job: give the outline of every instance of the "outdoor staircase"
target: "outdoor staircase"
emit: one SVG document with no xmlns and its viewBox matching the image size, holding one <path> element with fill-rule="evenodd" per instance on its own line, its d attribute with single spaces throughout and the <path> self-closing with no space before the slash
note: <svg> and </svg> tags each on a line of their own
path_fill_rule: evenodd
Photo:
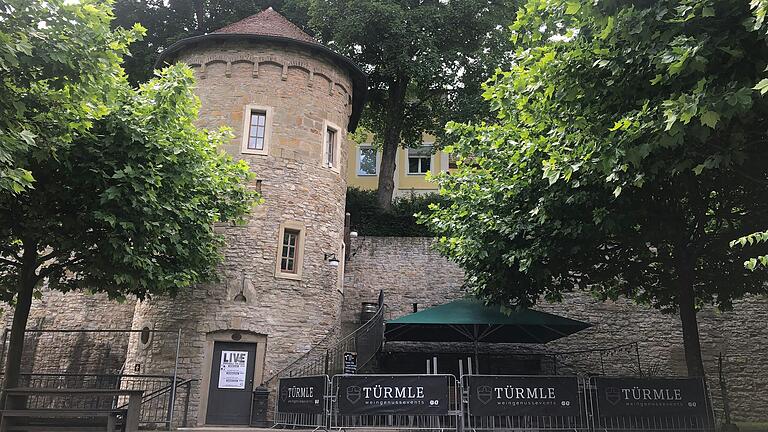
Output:
<svg viewBox="0 0 768 432">
<path fill-rule="evenodd" d="M 340 327 L 336 328 L 327 336 L 304 355 L 265 381 L 267 385 L 281 377 L 320 375 L 326 375 L 331 376 L 342 373 L 344 368 L 344 354 L 348 352 L 357 352 L 357 371 L 363 370 L 376 356 L 382 347 L 384 338 L 384 300 L 383 291 L 379 291 L 378 308 L 375 314 L 370 319 L 355 330 L 343 337 L 339 335 Z"/>
</svg>

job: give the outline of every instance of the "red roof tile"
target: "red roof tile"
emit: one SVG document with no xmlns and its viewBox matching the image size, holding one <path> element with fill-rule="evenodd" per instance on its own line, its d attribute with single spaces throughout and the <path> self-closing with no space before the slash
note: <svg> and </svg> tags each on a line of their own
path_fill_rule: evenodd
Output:
<svg viewBox="0 0 768 432">
<path fill-rule="evenodd" d="M 228 25 L 212 33 L 222 33 L 249 34 L 267 36 L 276 36 L 310 43 L 319 44 L 317 41 L 270 7 L 268 9 L 239 21 Z"/>
</svg>

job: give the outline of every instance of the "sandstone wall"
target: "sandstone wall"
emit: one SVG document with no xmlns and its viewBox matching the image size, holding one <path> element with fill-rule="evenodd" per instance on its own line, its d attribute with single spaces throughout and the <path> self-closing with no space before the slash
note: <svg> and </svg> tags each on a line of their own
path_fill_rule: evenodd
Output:
<svg viewBox="0 0 768 432">
<path fill-rule="evenodd" d="M 636 352 L 633 344 L 604 352 L 571 353 L 575 351 L 590 350 L 637 343 L 642 373 L 660 376 L 686 374 L 679 319 L 625 300 L 600 302 L 583 293 L 572 293 L 560 304 L 539 304 L 537 309 L 592 323 L 594 327 L 543 346 L 530 348 L 545 353 L 558 353 L 559 372 L 619 374 L 636 368 Z M 418 303 L 420 309 L 441 304 L 462 296 L 462 271 L 431 248 L 432 238 L 361 238 L 353 239 L 350 249 L 354 254 L 346 265 L 343 319 L 350 326 L 359 323 L 360 303 L 375 301 L 379 290 L 384 289 L 389 320 L 412 312 L 412 303 Z M 768 297 L 752 297 L 736 302 L 732 312 L 721 312 L 710 307 L 699 313 L 702 350 L 710 388 L 716 407 L 720 408 L 720 392 L 717 373 L 717 356 L 722 353 L 729 397 L 734 419 L 740 421 L 768 420 L 768 358 L 766 348 L 768 341 Z"/>
<path fill-rule="evenodd" d="M 34 331 L 28 331 L 25 337 L 24 357 L 22 363 L 22 372 L 43 372 L 76 374 L 91 373 L 119 373 L 125 361 L 129 334 L 125 332 L 98 332 L 94 330 L 130 330 L 134 308 L 134 301 L 130 300 L 121 303 L 109 300 L 104 294 L 66 293 L 44 290 L 41 299 L 33 301 L 27 328 Z M 3 320 L 6 329 L 10 329 L 13 317 L 12 308 L 6 307 L 3 312 Z M 87 332 L 50 332 L 44 330 L 91 330 Z"/>
</svg>

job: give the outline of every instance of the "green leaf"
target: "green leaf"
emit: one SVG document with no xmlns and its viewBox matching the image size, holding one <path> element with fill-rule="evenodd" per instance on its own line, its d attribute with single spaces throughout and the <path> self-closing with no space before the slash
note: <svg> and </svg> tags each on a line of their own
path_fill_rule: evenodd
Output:
<svg viewBox="0 0 768 432">
<path fill-rule="evenodd" d="M 760 91 L 761 95 L 765 94 L 768 90 L 768 78 L 764 78 L 757 84 L 753 87 L 753 90 L 757 90 Z"/>
<path fill-rule="evenodd" d="M 700 117 L 701 124 L 709 127 L 713 129 L 715 128 L 721 116 L 717 112 L 711 111 L 705 111 Z"/>
<path fill-rule="evenodd" d="M 566 14 L 571 15 L 576 14 L 581 8 L 581 3 L 578 1 L 568 1 L 567 4 L 565 12 Z"/>
<path fill-rule="evenodd" d="M 605 39 L 609 37 L 614 27 L 614 21 L 615 21 L 613 16 L 609 16 L 606 24 L 602 31 L 601 30 L 600 37 L 601 39 Z"/>
</svg>

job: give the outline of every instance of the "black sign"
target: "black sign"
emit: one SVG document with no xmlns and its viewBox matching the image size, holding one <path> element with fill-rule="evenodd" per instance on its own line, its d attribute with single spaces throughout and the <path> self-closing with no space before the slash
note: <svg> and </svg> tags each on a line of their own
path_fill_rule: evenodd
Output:
<svg viewBox="0 0 768 432">
<path fill-rule="evenodd" d="M 390 414 L 419 415 L 444 415 L 448 414 L 449 384 L 449 378 L 445 376 L 410 376 L 404 375 L 378 376 L 351 375 L 347 376 L 337 376 L 338 382 L 337 396 L 339 415 Z"/>
<path fill-rule="evenodd" d="M 344 365 L 343 374 L 355 374 L 357 371 L 357 352 L 344 352 Z"/>
<path fill-rule="evenodd" d="M 327 380 L 326 376 L 310 376 L 312 377 L 289 378 L 280 378 L 279 383 L 277 406 L 277 411 L 283 413 L 323 414 L 324 410 L 324 404 Z"/>
<path fill-rule="evenodd" d="M 468 377 L 469 393 L 469 414 L 473 416 L 578 416 L 580 412 L 579 403 L 578 382 L 576 377 L 516 376 L 483 376 L 475 375 Z"/>
<path fill-rule="evenodd" d="M 674 415 L 707 417 L 706 397 L 702 380 L 697 378 L 595 378 L 599 413 L 601 417 L 622 416 L 665 416 Z"/>
</svg>

